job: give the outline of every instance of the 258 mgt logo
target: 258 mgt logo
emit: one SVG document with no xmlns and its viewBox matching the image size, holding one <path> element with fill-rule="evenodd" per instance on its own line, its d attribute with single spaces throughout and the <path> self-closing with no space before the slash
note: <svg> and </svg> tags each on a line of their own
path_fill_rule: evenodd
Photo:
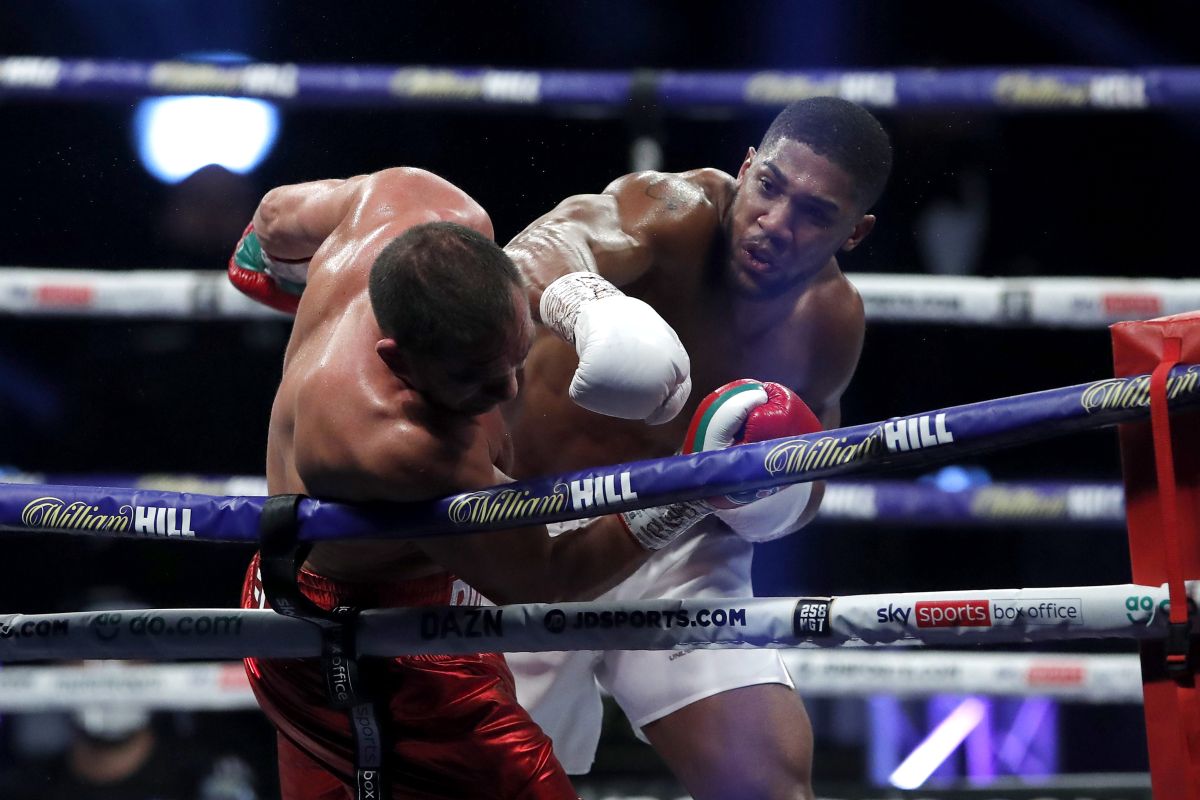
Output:
<svg viewBox="0 0 1200 800">
<path fill-rule="evenodd" d="M 101 641 L 111 641 L 118 637 L 122 631 L 134 636 L 161 636 L 176 637 L 223 635 L 240 635 L 242 618 L 236 614 L 220 615 L 187 615 L 172 617 L 156 613 L 134 612 L 104 612 L 98 614 L 89 621 L 89 627 Z"/>
</svg>

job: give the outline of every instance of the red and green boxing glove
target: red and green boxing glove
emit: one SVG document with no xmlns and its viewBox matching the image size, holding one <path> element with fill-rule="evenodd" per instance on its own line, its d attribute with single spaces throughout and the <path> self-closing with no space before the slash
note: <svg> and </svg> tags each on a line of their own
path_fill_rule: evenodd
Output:
<svg viewBox="0 0 1200 800">
<path fill-rule="evenodd" d="M 738 536 L 750 542 L 768 541 L 792 533 L 800 527 L 800 520 L 811 498 L 811 483 L 799 483 L 783 487 L 732 493 L 710 498 L 627 512 L 621 515 L 632 535 L 649 549 L 659 549 L 685 532 L 705 517 L 714 513 Z M 705 397 L 693 416 L 682 449 L 685 454 L 819 431 L 823 426 L 799 396 L 781 384 L 744 379 L 725 384 Z"/>
<path fill-rule="evenodd" d="M 231 283 L 242 292 L 256 301 L 274 309 L 290 314 L 295 314 L 306 283 L 310 259 L 289 260 L 272 256 L 264 251 L 252 223 L 245 230 L 228 263 L 228 273 Z"/>
</svg>

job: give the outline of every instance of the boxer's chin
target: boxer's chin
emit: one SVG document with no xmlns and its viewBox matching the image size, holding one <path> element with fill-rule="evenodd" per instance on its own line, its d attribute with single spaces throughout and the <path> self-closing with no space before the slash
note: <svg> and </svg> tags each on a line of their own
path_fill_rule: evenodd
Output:
<svg viewBox="0 0 1200 800">
<path fill-rule="evenodd" d="M 737 295 L 754 300 L 766 300 L 777 296 L 799 281 L 799 276 L 789 276 L 778 270 L 763 270 L 741 262 L 735 255 L 730 259 L 727 269 L 730 287 Z"/>
</svg>

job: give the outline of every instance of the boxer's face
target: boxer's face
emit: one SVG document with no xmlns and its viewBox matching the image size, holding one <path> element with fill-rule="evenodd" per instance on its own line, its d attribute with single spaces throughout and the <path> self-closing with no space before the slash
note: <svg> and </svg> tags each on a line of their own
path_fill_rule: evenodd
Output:
<svg viewBox="0 0 1200 800">
<path fill-rule="evenodd" d="M 751 147 L 738 173 L 736 192 L 728 219 L 729 275 L 732 285 L 740 294 L 764 298 L 774 296 L 820 271 L 839 249 L 851 249 L 868 233 L 875 218 L 862 214 L 851 178 L 842 167 L 815 153 L 808 145 L 784 137 L 760 152 Z"/>
<path fill-rule="evenodd" d="M 489 348 L 487 352 L 466 352 L 443 354 L 437 357 L 410 359 L 413 369 L 408 376 L 411 383 L 434 404 L 462 414 L 473 416 L 485 413 L 516 396 L 519 376 L 534 338 L 534 328 L 529 312 L 528 301 L 523 292 L 514 290 L 516 321 L 499 348 Z"/>
</svg>

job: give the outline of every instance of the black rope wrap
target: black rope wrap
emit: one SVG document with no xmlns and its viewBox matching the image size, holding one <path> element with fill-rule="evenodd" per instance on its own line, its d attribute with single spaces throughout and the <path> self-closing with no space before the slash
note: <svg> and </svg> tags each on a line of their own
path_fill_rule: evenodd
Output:
<svg viewBox="0 0 1200 800">
<path fill-rule="evenodd" d="M 298 540 L 299 523 L 298 511 L 303 495 L 278 495 L 267 498 L 260 519 L 260 568 L 263 591 L 270 606 L 279 613 L 317 625 L 322 635 L 322 652 L 321 663 L 330 705 L 348 712 L 350 727 L 355 745 L 356 796 L 358 800 L 379 800 L 384 785 L 383 758 L 386 751 L 380 719 L 374 698 L 362 680 L 355 644 L 356 621 L 360 609 L 347 606 L 338 606 L 326 611 L 303 594 L 297 582 L 299 571 L 313 545 Z"/>
</svg>

